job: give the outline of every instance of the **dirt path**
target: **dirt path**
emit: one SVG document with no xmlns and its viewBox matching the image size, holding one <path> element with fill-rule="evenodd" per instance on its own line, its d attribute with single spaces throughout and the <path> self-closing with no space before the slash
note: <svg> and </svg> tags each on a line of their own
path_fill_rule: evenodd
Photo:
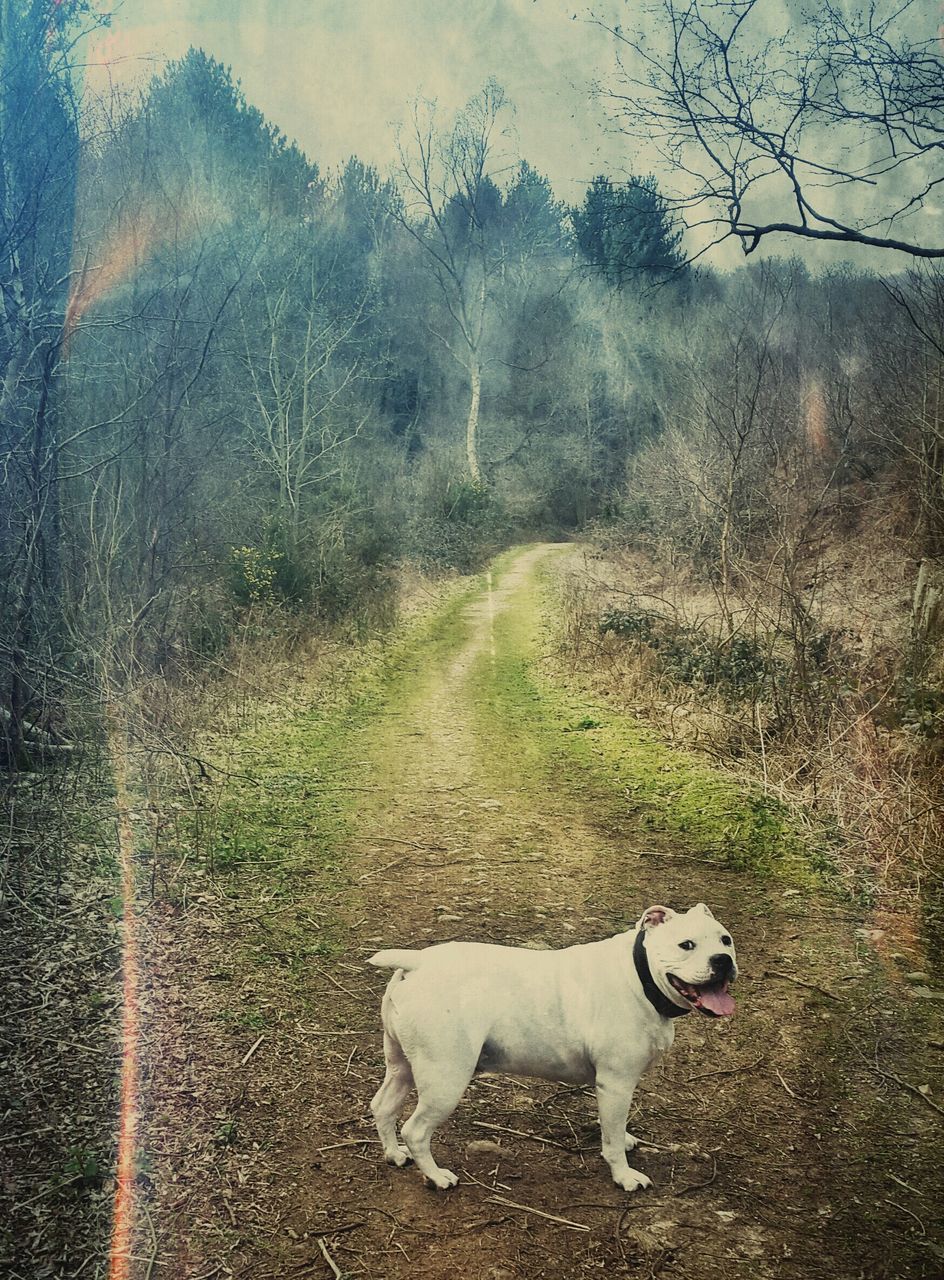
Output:
<svg viewBox="0 0 944 1280">
<path fill-rule="evenodd" d="M 258 1053 L 259 1074 L 242 1087 L 244 1145 L 270 1168 L 269 1193 L 280 1209 L 269 1230 L 248 1230 L 235 1185 L 227 1212 L 232 1222 L 219 1270 L 247 1277 L 344 1276 L 563 1280 L 592 1275 L 669 1275 L 701 1280 L 743 1277 L 933 1277 L 944 1271 L 936 1148 L 941 1115 L 905 1084 L 923 1085 L 941 1037 L 928 1025 L 934 1002 L 909 998 L 849 907 L 708 865 L 619 813 L 584 764 L 568 764 L 569 725 L 555 722 L 520 675 L 545 645 L 538 578 L 567 557 L 562 548 L 540 546 L 517 553 L 492 588 L 467 607 L 452 644 L 416 654 L 396 700 L 356 727 L 354 785 L 362 786 L 338 909 L 343 918 L 344 949 L 302 970 L 307 1015 L 271 1035 L 272 1053 Z M 635 1159 L 656 1187 L 630 1198 L 613 1186 L 599 1152 L 593 1100 L 587 1091 L 500 1077 L 479 1077 L 439 1138 L 441 1160 L 460 1173 L 460 1186 L 445 1196 L 425 1188 L 415 1170 L 387 1168 L 375 1141 L 367 1104 L 382 1075 L 378 1006 L 385 979 L 362 963 L 379 945 L 421 945 L 459 937 L 544 947 L 591 940 L 627 927 L 651 901 L 687 906 L 703 898 L 736 934 L 742 970 L 737 1017 L 722 1025 L 684 1018 L 672 1054 L 643 1081 L 629 1126 L 649 1143 Z"/>
</svg>

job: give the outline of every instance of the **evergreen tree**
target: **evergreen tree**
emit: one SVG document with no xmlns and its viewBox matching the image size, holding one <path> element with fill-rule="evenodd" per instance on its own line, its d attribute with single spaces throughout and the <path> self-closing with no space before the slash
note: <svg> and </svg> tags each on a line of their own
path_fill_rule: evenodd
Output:
<svg viewBox="0 0 944 1280">
<path fill-rule="evenodd" d="M 665 199 L 660 193 L 654 176 L 646 176 L 618 186 L 601 174 L 595 178 L 586 192 L 583 206 L 572 211 L 571 215 L 578 251 L 590 267 L 617 288 L 637 277 L 664 278 L 684 267 L 684 257 L 680 251 L 682 234 Z"/>
<path fill-rule="evenodd" d="M 191 185 L 225 199 L 236 211 L 251 207 L 265 216 L 299 215 L 324 193 L 317 167 L 247 100 L 230 70 L 198 48 L 191 48 L 183 58 L 168 65 L 163 74 L 151 82 L 142 114 L 133 127 L 132 144 L 140 154 L 155 157 L 169 182 Z"/>
<path fill-rule="evenodd" d="M 546 256 L 561 252 L 566 246 L 567 237 L 563 225 L 565 210 L 563 205 L 554 199 L 550 183 L 547 178 L 529 165 L 527 161 L 521 161 L 514 180 L 505 195 L 503 224 L 511 253 L 521 257 Z"/>
</svg>

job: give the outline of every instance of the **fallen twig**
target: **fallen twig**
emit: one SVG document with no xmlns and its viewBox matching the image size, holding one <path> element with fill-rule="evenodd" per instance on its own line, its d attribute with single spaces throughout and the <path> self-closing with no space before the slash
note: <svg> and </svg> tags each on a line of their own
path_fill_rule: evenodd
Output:
<svg viewBox="0 0 944 1280">
<path fill-rule="evenodd" d="M 782 1085 L 785 1090 L 792 1098 L 796 1099 L 797 1095 L 786 1082 L 779 1070 L 775 1068 L 775 1072 Z"/>
<path fill-rule="evenodd" d="M 846 1039 L 858 1054 L 866 1068 L 883 1078 L 892 1081 L 921 1100 L 938 1114 L 944 1115 L 944 1109 L 924 1093 L 916 1086 L 904 1080 L 896 1074 L 879 1066 L 877 1062 L 870 1062 L 846 1032 Z"/>
<path fill-rule="evenodd" d="M 717 1173 L 717 1163 L 716 1158 L 712 1155 L 712 1170 L 708 1179 L 700 1183 L 690 1184 L 682 1187 L 674 1192 L 675 1196 L 679 1197 L 692 1191 L 701 1189 L 710 1185 L 715 1181 Z"/>
<path fill-rule="evenodd" d="M 498 1226 L 512 1220 L 508 1214 L 500 1217 L 493 1217 L 474 1220 L 463 1223 L 463 1229 L 468 1231 L 493 1226 Z"/>
<path fill-rule="evenodd" d="M 322 1239 L 318 1237 L 316 1241 L 325 1260 L 328 1264 L 336 1280 L 342 1280 L 342 1273 L 340 1269 L 334 1261 Z"/>
<path fill-rule="evenodd" d="M 338 1235 L 358 1229 L 366 1224 L 362 1219 L 354 1222 L 307 1232 L 310 1237 L 315 1238 Z"/>
<path fill-rule="evenodd" d="M 819 1100 L 818 1095 L 810 1096 L 801 1095 L 795 1092 L 787 1083 L 780 1071 L 776 1068 L 774 1068 L 775 1073 L 784 1089 L 790 1097 L 804 1104 L 811 1105 L 815 1105 Z"/>
<path fill-rule="evenodd" d="M 919 1216 L 905 1206 L 886 1197 L 885 1202 L 898 1210 L 907 1214 L 913 1218 L 918 1224 L 921 1230 L 922 1237 L 927 1235 L 925 1224 Z"/>
<path fill-rule="evenodd" d="M 296 908 L 301 909 L 310 899 L 305 898 L 287 903 L 272 909 L 222 922 L 224 928 L 231 928 L 247 924 L 259 922 L 286 912 Z"/>
<path fill-rule="evenodd" d="M 924 1193 L 916 1188 L 905 1182 L 894 1174 L 889 1171 L 888 1176 L 899 1185 L 915 1196 L 923 1197 Z"/>
<path fill-rule="evenodd" d="M 839 1003 L 845 1003 L 844 998 L 816 984 L 806 982 L 784 972 L 771 970 L 764 970 L 764 977 L 768 977 L 779 978 L 790 982 L 794 984 L 817 992 Z"/>
<path fill-rule="evenodd" d="M 148 1226 L 150 1241 L 150 1252 L 147 1259 L 144 1276 L 144 1280 L 151 1280 L 158 1254 L 158 1243 L 153 1220 L 146 1204 L 142 1200 L 141 1205 Z"/>
<path fill-rule="evenodd" d="M 357 877 L 357 883 L 362 883 L 371 878 L 401 865 L 409 860 L 406 856 L 383 866 L 364 873 Z"/>
<path fill-rule="evenodd" d="M 46 1127 L 33 1130 L 18 1134 L 7 1135 L 0 1137 L 0 1146 L 10 1144 L 36 1136 L 55 1131 L 53 1126 L 46 1126 Z"/>
<path fill-rule="evenodd" d="M 300 1023 L 296 1021 L 295 1026 L 298 1033 L 305 1036 L 318 1037 L 334 1037 L 371 1034 L 370 1029 L 360 1030 L 352 1030 L 348 1029 L 340 1030 L 334 1030 L 312 1029 L 303 1027 Z"/>
<path fill-rule="evenodd" d="M 390 1219 L 398 1229 L 412 1233 L 428 1236 L 437 1236 L 437 1232 L 420 1228 L 404 1223 L 391 1212 L 378 1206 L 369 1206 L 363 1206 L 367 1212 L 373 1212 L 378 1213 Z"/>
<path fill-rule="evenodd" d="M 714 1070 L 697 1074 L 687 1077 L 687 1082 L 691 1082 L 711 1077 L 731 1075 L 743 1071 L 752 1070 L 763 1063 L 765 1055 L 761 1055 L 754 1061 L 750 1063 L 725 1069 Z"/>
<path fill-rule="evenodd" d="M 478 1121 L 472 1121 L 472 1126 L 492 1131 L 505 1133 L 549 1145 L 571 1153 L 575 1153 L 594 1148 L 584 1148 L 571 1146 L 545 1136 L 494 1124 Z"/>
<path fill-rule="evenodd" d="M 253 1056 L 265 1038 L 265 1033 L 262 1033 L 257 1039 L 241 1060 L 240 1067 L 245 1066 Z"/>
<path fill-rule="evenodd" d="M 363 1138 L 359 1139 L 347 1140 L 327 1145 L 317 1149 L 318 1154 L 337 1149 L 360 1146 L 364 1145 L 379 1144 L 379 1139 Z"/>
<path fill-rule="evenodd" d="M 621 1254 L 625 1260 L 625 1252 L 623 1248 L 621 1236 L 623 1225 L 627 1217 L 633 1209 L 648 1202 L 642 1197 L 634 1197 L 621 1211 L 615 1229 L 615 1239 Z"/>
<path fill-rule="evenodd" d="M 319 973 L 337 988 L 345 994 L 359 1001 L 363 1001 L 365 997 L 357 993 L 351 991 L 339 982 L 328 972 L 319 965 L 314 965 L 315 970 Z"/>
<path fill-rule="evenodd" d="M 494 1195 L 489 1197 L 489 1201 L 532 1214 L 561 1225 L 568 1229 L 588 1232 L 592 1229 L 586 1224 L 581 1224 L 565 1218 L 550 1214 L 525 1204 L 514 1201 L 506 1197 Z"/>
</svg>

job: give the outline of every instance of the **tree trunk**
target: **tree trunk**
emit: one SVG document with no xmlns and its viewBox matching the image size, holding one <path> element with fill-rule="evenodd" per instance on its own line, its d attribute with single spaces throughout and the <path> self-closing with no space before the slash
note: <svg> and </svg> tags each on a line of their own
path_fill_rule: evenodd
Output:
<svg viewBox="0 0 944 1280">
<path fill-rule="evenodd" d="M 477 358 L 473 357 L 469 369 L 471 392 L 470 405 L 467 423 L 466 442 L 468 465 L 471 478 L 475 484 L 480 484 L 482 479 L 478 458 L 478 426 L 481 386 L 481 373 Z"/>
</svg>

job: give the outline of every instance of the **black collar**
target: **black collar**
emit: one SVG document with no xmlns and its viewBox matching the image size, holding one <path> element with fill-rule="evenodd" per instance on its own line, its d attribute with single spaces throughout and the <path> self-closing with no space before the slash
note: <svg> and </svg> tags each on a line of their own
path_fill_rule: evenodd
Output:
<svg viewBox="0 0 944 1280">
<path fill-rule="evenodd" d="M 692 1010 L 675 1005 L 657 986 L 652 976 L 644 943 L 644 930 L 640 929 L 636 936 L 633 948 L 633 957 L 637 974 L 642 985 L 645 996 L 661 1016 L 669 1018 L 684 1016 Z"/>
</svg>

